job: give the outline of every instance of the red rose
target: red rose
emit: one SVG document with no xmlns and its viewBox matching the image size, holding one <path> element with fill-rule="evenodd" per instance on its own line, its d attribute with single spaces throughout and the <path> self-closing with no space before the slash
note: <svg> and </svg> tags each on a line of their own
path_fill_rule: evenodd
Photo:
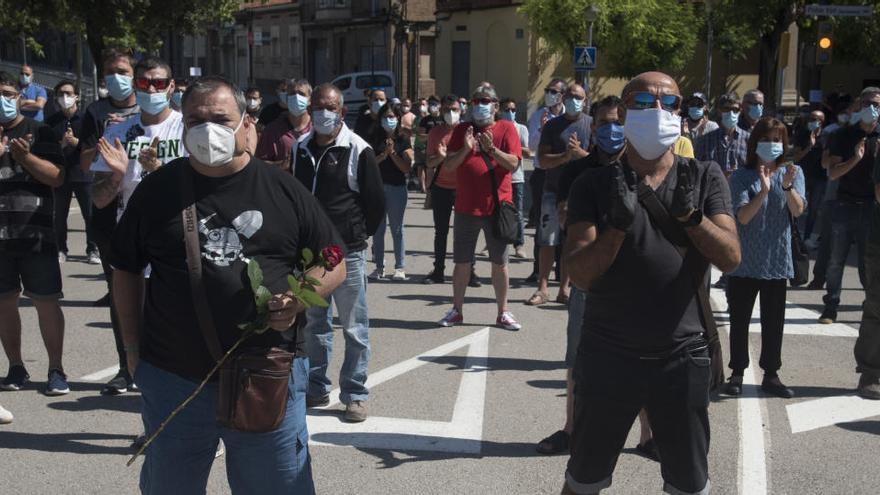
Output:
<svg viewBox="0 0 880 495">
<path fill-rule="evenodd" d="M 321 252 L 321 256 L 324 261 L 324 266 L 327 271 L 331 271 L 344 260 L 344 256 L 340 247 L 336 245 L 332 245 L 324 248 Z"/>
</svg>

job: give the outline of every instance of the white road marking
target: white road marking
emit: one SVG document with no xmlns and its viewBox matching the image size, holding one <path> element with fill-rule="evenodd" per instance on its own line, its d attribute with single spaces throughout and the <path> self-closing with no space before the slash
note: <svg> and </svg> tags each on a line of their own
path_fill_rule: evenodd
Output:
<svg viewBox="0 0 880 495">
<path fill-rule="evenodd" d="M 94 382 L 102 380 L 116 375 L 120 369 L 118 365 L 114 365 L 105 369 L 83 376 L 78 381 Z"/>
<path fill-rule="evenodd" d="M 430 350 L 370 375 L 366 385 L 373 387 L 418 368 L 434 360 L 467 346 L 468 350 L 454 407 L 451 421 L 447 422 L 383 417 L 370 417 L 365 422 L 357 424 L 343 423 L 339 417 L 312 412 L 308 418 L 308 426 L 311 437 L 310 445 L 338 445 L 389 450 L 413 450 L 477 454 L 481 453 L 486 387 L 490 328 L 486 327 L 474 333 Z M 328 408 L 338 404 L 339 389 L 331 391 L 331 402 Z"/>
<path fill-rule="evenodd" d="M 799 433 L 838 424 L 853 422 L 880 415 L 880 401 L 875 401 L 864 399 L 855 395 L 830 397 L 800 402 L 786 406 L 792 433 Z"/>
</svg>

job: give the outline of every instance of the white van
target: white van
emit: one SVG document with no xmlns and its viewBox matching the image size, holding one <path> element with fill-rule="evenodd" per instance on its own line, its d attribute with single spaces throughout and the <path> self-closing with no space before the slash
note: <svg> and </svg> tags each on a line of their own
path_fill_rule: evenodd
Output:
<svg viewBox="0 0 880 495">
<path fill-rule="evenodd" d="M 332 80 L 332 84 L 336 85 L 343 93 L 344 103 L 348 110 L 348 114 L 353 123 L 356 118 L 356 112 L 358 108 L 366 102 L 364 91 L 372 88 L 384 90 L 388 99 L 394 98 L 396 94 L 394 82 L 395 78 L 394 73 L 390 71 L 376 71 L 372 72 L 361 72 L 349 73 L 341 75 Z"/>
</svg>

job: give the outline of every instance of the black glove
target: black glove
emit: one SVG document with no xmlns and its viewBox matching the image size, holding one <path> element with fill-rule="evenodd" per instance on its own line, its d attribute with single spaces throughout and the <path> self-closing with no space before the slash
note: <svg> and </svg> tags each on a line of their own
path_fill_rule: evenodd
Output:
<svg viewBox="0 0 880 495">
<path fill-rule="evenodd" d="M 611 197 L 610 208 L 608 219 L 610 226 L 624 232 L 628 232 L 633 224 L 638 196 L 636 190 L 638 179 L 634 171 L 628 166 L 613 165 L 611 173 Z"/>
<path fill-rule="evenodd" d="M 694 197 L 698 171 L 696 162 L 690 160 L 686 162 L 679 162 L 676 166 L 677 181 L 669 213 L 673 218 L 677 219 L 688 216 L 696 209 Z"/>
</svg>

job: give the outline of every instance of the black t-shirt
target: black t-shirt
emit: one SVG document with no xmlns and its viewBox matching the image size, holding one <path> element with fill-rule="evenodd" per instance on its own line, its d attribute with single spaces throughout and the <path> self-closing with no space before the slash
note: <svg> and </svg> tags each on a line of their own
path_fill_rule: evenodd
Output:
<svg viewBox="0 0 880 495">
<path fill-rule="evenodd" d="M 548 153 L 553 154 L 563 153 L 567 150 L 569 140 L 572 135 L 577 135 L 582 147 L 588 146 L 590 138 L 590 127 L 591 119 L 588 115 L 580 113 L 576 120 L 569 120 L 565 114 L 548 121 L 541 132 L 539 147 L 549 146 Z M 547 170 L 543 191 L 557 194 L 561 175 L 568 164 L 566 163 Z"/>
<path fill-rule="evenodd" d="M 864 157 L 859 163 L 839 179 L 838 199 L 846 201 L 865 201 L 874 199 L 874 184 L 872 180 L 872 175 L 878 138 L 880 134 L 876 128 L 871 133 L 867 133 L 859 126 L 850 126 L 836 132 L 830 152 L 831 155 L 840 157 L 845 161 L 853 157 L 856 144 L 863 138 L 867 138 Z"/>
<path fill-rule="evenodd" d="M 308 247 L 315 253 L 332 244 L 343 246 L 335 229 L 316 200 L 293 176 L 254 158 L 243 170 L 229 177 L 211 178 L 192 172 L 194 194 L 198 213 L 204 283 L 218 334 L 224 350 L 230 348 L 240 335 L 239 324 L 252 321 L 256 311 L 246 269 L 248 260 L 255 259 L 260 263 L 264 276 L 264 284 L 274 295 L 289 290 L 286 277 L 300 265 L 302 247 Z M 203 379 L 214 364 L 202 336 L 193 307 L 188 278 L 182 222 L 181 175 L 189 165 L 188 158 L 180 158 L 148 175 L 135 191 L 114 233 L 110 261 L 115 268 L 138 274 L 149 264 L 151 268 L 149 290 L 145 297 L 144 324 L 140 346 L 142 359 L 160 368 L 196 380 Z M 284 345 L 282 333 L 270 330 L 247 340 L 249 346 Z M 302 332 L 298 332 L 297 352 L 302 354 Z"/>
<path fill-rule="evenodd" d="M 359 109 L 355 123 L 354 132 L 366 141 L 370 141 L 372 135 L 376 132 L 376 128 L 379 127 L 378 120 L 373 118 L 371 113 L 368 110 L 368 105 L 364 105 Z"/>
<path fill-rule="evenodd" d="M 586 170 L 602 166 L 599 161 L 598 151 L 593 149 L 588 156 L 574 160 L 568 163 L 560 174 L 557 195 L 557 202 L 567 201 L 568 200 L 572 185 L 579 176 Z"/>
<path fill-rule="evenodd" d="M 30 135 L 32 139 L 31 152 L 37 157 L 48 161 L 59 168 L 63 168 L 64 158 L 58 141 L 52 129 L 41 122 L 25 117 L 16 126 L 3 129 L 3 136 L 10 141 L 9 148 L 0 158 L 0 254 L 47 253 L 56 251 L 54 231 L 54 200 L 52 187 L 40 182 L 29 173 L 26 168 L 13 158 L 11 141 L 18 138 L 24 138 Z"/>
<path fill-rule="evenodd" d="M 55 132 L 57 140 L 61 141 L 68 128 L 72 130 L 74 137 L 80 138 L 82 134 L 82 127 L 83 119 L 80 112 L 75 113 L 68 119 L 64 113 L 60 111 L 55 113 L 44 122 Z M 65 182 L 91 182 L 93 173 L 84 171 L 80 168 L 80 156 L 81 148 L 78 146 L 66 147 L 62 148 L 65 160 L 65 165 L 66 171 Z"/>
<path fill-rule="evenodd" d="M 259 122 L 266 126 L 267 126 L 277 119 L 281 114 L 287 110 L 278 103 L 276 102 L 266 106 L 260 111 L 259 116 Z"/>
<path fill-rule="evenodd" d="M 682 269 L 683 259 L 672 243 L 664 237 L 660 229 L 650 219 L 647 212 L 640 203 L 636 206 L 634 223 L 611 266 L 591 285 L 586 301 L 583 332 L 585 340 L 591 339 L 628 352 L 641 353 L 667 352 L 704 331 L 700 318 L 691 276 Z M 607 218 L 610 208 L 611 166 L 585 170 L 572 186 L 568 206 L 568 226 L 584 221 L 595 224 L 600 236 L 608 227 Z M 720 168 L 715 162 L 699 162 L 700 184 L 694 196 L 700 198 L 698 206 L 706 217 L 721 214 L 732 215 L 730 188 Z M 662 203 L 669 209 L 677 181 L 676 167 L 688 160 L 678 156 L 677 166 L 671 169 L 656 191 Z"/>
<path fill-rule="evenodd" d="M 810 141 L 811 132 L 804 130 L 798 134 L 796 141 L 796 146 L 802 150 L 810 146 L 810 151 L 802 158 L 798 164 L 802 167 L 806 180 L 810 181 L 823 180 L 827 179 L 827 173 L 821 164 L 821 158 L 824 151 L 824 136 L 817 137 L 815 145 L 811 146 Z"/>
<path fill-rule="evenodd" d="M 419 120 L 419 127 L 424 134 L 428 134 L 435 127 L 445 122 L 442 117 L 438 116 L 429 115 Z"/>
<path fill-rule="evenodd" d="M 398 168 L 389 156 L 379 164 L 380 171 L 382 178 L 384 184 L 400 186 L 406 185 L 407 178 L 405 173 Z M 386 146 L 385 141 L 387 135 L 383 129 L 380 133 L 374 133 L 371 145 L 377 155 L 384 153 Z M 397 154 L 402 155 L 406 150 L 411 149 L 411 144 L 409 139 L 396 134 L 394 138 L 395 148 Z"/>
</svg>

